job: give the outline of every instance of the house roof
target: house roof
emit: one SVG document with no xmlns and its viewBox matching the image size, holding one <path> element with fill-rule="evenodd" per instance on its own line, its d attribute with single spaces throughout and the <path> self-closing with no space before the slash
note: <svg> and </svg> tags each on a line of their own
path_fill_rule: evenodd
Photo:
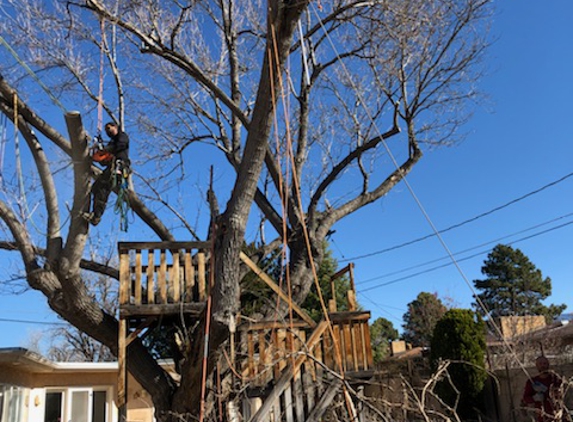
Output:
<svg viewBox="0 0 573 422">
<path fill-rule="evenodd" d="M 54 362 L 45 358 L 39 354 L 24 348 L 17 347 L 15 348 L 0 348 L 0 365 L 8 365 L 29 372 L 38 373 L 61 372 L 71 371 L 94 372 L 101 372 L 118 371 L 118 366 L 117 362 Z"/>
</svg>

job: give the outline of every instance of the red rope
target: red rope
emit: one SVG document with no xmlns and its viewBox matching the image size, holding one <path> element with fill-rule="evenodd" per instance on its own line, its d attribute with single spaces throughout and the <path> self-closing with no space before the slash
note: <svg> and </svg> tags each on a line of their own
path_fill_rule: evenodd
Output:
<svg viewBox="0 0 573 422">
<path fill-rule="evenodd" d="M 99 85 L 98 100 L 97 113 L 98 113 L 97 120 L 97 132 L 99 136 L 102 132 L 103 120 L 103 98 L 104 76 L 104 63 L 105 27 L 105 23 L 104 19 L 100 19 L 101 40 L 100 53 Z"/>
</svg>

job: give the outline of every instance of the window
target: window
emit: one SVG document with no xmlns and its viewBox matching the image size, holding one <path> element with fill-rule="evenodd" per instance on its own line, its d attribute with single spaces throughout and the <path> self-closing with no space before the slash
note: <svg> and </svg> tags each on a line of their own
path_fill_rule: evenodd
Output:
<svg viewBox="0 0 573 422">
<path fill-rule="evenodd" d="M 46 402 L 44 418 L 44 422 L 60 422 L 64 421 L 79 422 L 109 422 L 110 418 L 109 414 L 110 408 L 108 401 L 108 390 L 97 390 L 95 391 L 91 388 L 72 388 L 61 391 L 46 391 Z"/>
<path fill-rule="evenodd" d="M 0 384 L 0 422 L 19 422 L 27 417 L 27 412 L 25 412 L 24 402 L 27 394 L 27 389 L 20 387 Z"/>
<path fill-rule="evenodd" d="M 44 422 L 62 422 L 63 407 L 63 403 L 62 399 L 63 393 L 61 392 L 47 392 L 45 402 L 45 409 Z"/>
</svg>

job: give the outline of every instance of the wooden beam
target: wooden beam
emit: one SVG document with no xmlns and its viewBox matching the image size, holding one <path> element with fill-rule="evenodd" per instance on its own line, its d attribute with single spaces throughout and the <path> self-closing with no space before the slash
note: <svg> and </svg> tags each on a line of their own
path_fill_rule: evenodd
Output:
<svg viewBox="0 0 573 422">
<path fill-rule="evenodd" d="M 298 372 L 301 366 L 306 361 L 306 357 L 304 354 L 298 356 L 296 360 L 284 369 L 281 376 L 277 380 L 273 389 L 269 394 L 262 405 L 249 422 L 263 422 L 267 420 L 268 414 L 273 407 L 275 403 L 289 386 L 292 379 Z M 329 324 L 328 322 L 324 321 L 318 324 L 306 344 L 307 350 L 312 350 L 320 341 Z"/>
<path fill-rule="evenodd" d="M 126 343 L 126 348 L 130 343 L 137 338 L 140 333 L 146 328 L 153 324 L 157 319 L 156 317 L 151 317 L 145 321 L 140 325 L 132 332 L 127 336 Z"/>
<path fill-rule="evenodd" d="M 323 415 L 326 410 L 330 405 L 338 392 L 342 384 L 342 381 L 336 377 L 330 384 L 318 402 L 314 407 L 307 418 L 305 422 L 320 422 Z"/>
<path fill-rule="evenodd" d="M 119 323 L 118 346 L 118 399 L 117 406 L 120 407 L 124 406 L 126 403 L 127 394 L 126 387 L 127 377 L 126 354 L 126 345 L 127 325 L 127 321 L 124 319 L 120 319 Z"/>
<path fill-rule="evenodd" d="M 120 253 L 120 275 L 119 298 L 119 302 L 120 306 L 129 303 L 129 294 L 130 284 L 129 257 L 128 253 Z"/>
<path fill-rule="evenodd" d="M 120 307 L 120 318 L 135 316 L 169 315 L 182 313 L 194 316 L 200 316 L 205 308 L 205 302 L 196 302 L 194 303 L 166 304 L 162 305 L 158 304 L 154 305 L 124 305 Z"/>
<path fill-rule="evenodd" d="M 240 259 L 263 281 L 284 301 L 291 306 L 296 313 L 305 321 L 312 327 L 316 327 L 316 322 L 301 308 L 296 304 L 291 302 L 290 299 L 284 291 L 261 269 L 245 254 L 242 251 L 240 254 Z"/>
<path fill-rule="evenodd" d="M 174 250 L 187 249 L 208 250 L 212 247 L 210 242 L 177 242 L 165 241 L 163 242 L 118 242 L 118 248 L 120 252 L 125 251 L 136 249 L 157 249 Z"/>
</svg>

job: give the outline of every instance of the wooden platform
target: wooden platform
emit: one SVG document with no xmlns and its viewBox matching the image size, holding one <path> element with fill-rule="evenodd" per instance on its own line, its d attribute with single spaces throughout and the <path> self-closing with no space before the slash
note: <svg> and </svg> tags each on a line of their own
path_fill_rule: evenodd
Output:
<svg viewBox="0 0 573 422">
<path fill-rule="evenodd" d="M 339 304 L 332 300 L 328 304 L 329 312 L 318 325 L 302 308 L 291 304 L 297 320 L 280 322 L 272 321 L 239 324 L 234 340 L 232 361 L 240 383 L 260 404 L 241 410 L 252 416 L 252 421 L 290 422 L 311 420 L 320 416 L 339 392 L 342 384 L 339 380 L 369 378 L 373 373 L 373 361 L 369 327 L 370 313 L 357 310 L 351 263 L 332 277 L 331 288 L 334 293 L 336 280 L 345 275 L 350 276 L 350 288 L 347 294 L 346 311 L 338 312 Z M 202 318 L 209 291 L 210 263 L 210 244 L 206 242 L 120 242 L 118 246 L 120 270 L 119 304 L 120 312 L 118 401 L 119 406 L 125 403 L 126 347 L 161 315 L 184 314 L 193 318 Z M 241 254 L 241 259 L 281 300 L 288 301 L 288 295 L 245 254 Z"/>
</svg>

